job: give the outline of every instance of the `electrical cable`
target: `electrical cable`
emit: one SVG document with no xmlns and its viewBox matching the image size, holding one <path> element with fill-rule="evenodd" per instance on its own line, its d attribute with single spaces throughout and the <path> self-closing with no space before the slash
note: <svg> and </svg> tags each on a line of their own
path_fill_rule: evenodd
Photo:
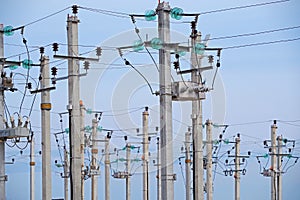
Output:
<svg viewBox="0 0 300 200">
<path fill-rule="evenodd" d="M 300 125 L 287 122 L 281 121 L 280 120 L 281 123 L 292 126 L 299 127 L 300 127 Z"/>
<path fill-rule="evenodd" d="M 212 86 L 212 91 L 214 89 L 214 85 L 216 77 L 218 70 L 219 66 L 218 68 L 217 66 L 213 77 Z"/>
<path fill-rule="evenodd" d="M 179 120 L 174 118 L 172 118 L 172 120 L 177 122 L 181 124 L 187 126 L 185 127 L 190 127 L 192 126 Z M 153 109 L 149 107 L 149 110 L 153 111 L 157 113 L 161 113 L 160 112 Z"/>
<path fill-rule="evenodd" d="M 220 9 L 202 12 L 198 13 L 201 15 L 204 15 L 209 14 L 223 12 L 227 11 L 238 10 L 247 8 L 263 6 L 275 4 L 280 3 L 284 3 L 289 1 L 291 0 L 280 0 L 276 1 L 266 2 L 261 3 L 253 4 L 242 6 L 233 7 Z M 117 11 L 115 11 L 100 9 L 91 8 L 79 6 L 77 7 L 88 11 L 89 11 L 112 16 L 122 18 L 129 18 L 134 15 L 131 14 Z M 189 22 L 170 22 L 173 23 L 178 24 L 187 23 L 191 23 Z M 138 20 L 147 21 L 147 20 L 139 18 L 138 19 Z M 152 22 L 156 22 L 155 19 L 154 21 L 150 21 Z"/>
<path fill-rule="evenodd" d="M 128 65 L 134 69 L 146 82 L 150 90 L 152 95 L 156 95 L 157 93 L 153 91 L 153 90 L 149 82 L 144 75 L 140 72 L 138 72 L 140 71 L 136 69 L 129 61 L 122 57 L 122 55 L 120 55 L 123 60 L 124 60 L 126 66 L 127 65 Z"/>
<path fill-rule="evenodd" d="M 129 111 L 127 112 L 116 114 L 110 114 L 112 115 L 108 114 L 104 114 L 101 116 L 107 116 L 105 117 L 111 116 L 112 116 L 112 117 L 125 115 L 136 112 L 144 108 L 145 107 L 139 107 L 141 108 L 137 108 L 131 111 L 127 110 Z"/>
<path fill-rule="evenodd" d="M 259 121 L 249 122 L 242 123 L 230 124 L 226 124 L 227 127 L 237 126 L 252 125 L 266 123 L 272 122 L 274 120 L 267 120 L 263 121 Z"/>
<path fill-rule="evenodd" d="M 132 16 L 131 17 L 132 23 L 134 24 L 135 30 L 136 33 L 140 40 L 144 43 L 144 42 L 141 37 L 139 33 L 139 30 L 136 24 L 135 18 Z M 144 46 L 147 52 L 151 58 L 151 59 L 155 65 L 156 68 L 159 73 L 159 69 L 157 64 L 155 60 L 150 52 L 146 46 Z"/>
<path fill-rule="evenodd" d="M 33 99 L 29 112 L 28 116 L 30 117 L 33 109 L 34 104 L 36 99 L 37 94 L 36 92 L 33 98 Z M 38 89 L 39 86 L 39 81 L 37 87 Z"/>
<path fill-rule="evenodd" d="M 291 0 L 279 0 L 277 1 L 265 2 L 261 3 L 253 4 L 242 6 L 233 7 L 229 8 L 226 8 L 215 10 L 210 11 L 202 12 L 199 14 L 202 15 L 216 13 L 228 11 L 235 10 L 243 9 L 248 8 L 254 7 L 263 6 L 274 4 L 287 2 Z"/>
<path fill-rule="evenodd" d="M 67 7 L 63 9 L 53 13 L 41 18 L 34 21 L 28 23 L 22 26 L 24 27 L 29 26 L 33 24 L 37 23 L 51 17 L 56 15 L 72 7 L 70 6 Z"/>
<path fill-rule="evenodd" d="M 179 161 L 180 164 L 178 165 L 180 165 L 181 173 L 184 184 L 186 191 L 187 189 L 186 181 L 184 176 L 183 169 L 181 162 Z"/>
<path fill-rule="evenodd" d="M 300 37 L 297 38 L 285 39 L 272 41 L 266 42 L 253 43 L 249 44 L 239 45 L 234 46 L 230 46 L 222 48 L 224 50 L 232 49 L 236 49 L 248 47 L 259 46 L 267 45 L 271 44 L 284 43 L 300 40 Z"/>
<path fill-rule="evenodd" d="M 4 95 L 4 104 L 6 112 L 6 114 L 10 115 L 8 116 L 10 117 L 11 116 L 10 112 L 6 103 L 6 98 Z M 6 117 L 7 117 L 7 116 L 6 115 Z M 8 121 L 8 118 L 7 119 Z"/>
<path fill-rule="evenodd" d="M 22 150 L 26 149 L 29 143 L 29 141 L 27 141 L 25 146 L 24 147 L 20 147 L 17 143 L 18 142 L 15 143 L 17 148 L 21 150 Z"/>
<path fill-rule="evenodd" d="M 90 8 L 86 7 L 79 6 L 77 7 L 88 11 L 100 13 L 106 15 L 107 15 L 123 18 L 129 18 L 129 14 L 127 13 L 114 11 L 101 9 Z"/>
<path fill-rule="evenodd" d="M 22 107 L 25 99 L 27 88 L 29 77 L 30 67 L 31 69 L 30 62 L 30 56 L 27 44 L 27 40 L 24 38 L 23 29 L 22 29 L 21 33 L 23 40 L 22 40 L 25 46 L 27 53 L 28 62 L 28 66 L 26 80 L 24 93 L 20 104 L 19 110 L 19 114 L 21 114 Z"/>
<path fill-rule="evenodd" d="M 296 29 L 300 28 L 300 26 L 291 26 L 293 27 L 288 27 L 276 29 L 267 30 L 258 32 L 247 33 L 235 35 L 229 36 L 225 36 L 215 37 L 207 40 L 218 40 L 229 39 L 241 37 L 255 36 L 256 35 L 272 33 L 276 32 L 285 31 L 289 30 Z"/>
<path fill-rule="evenodd" d="M 5 142 L 8 147 L 13 148 L 15 145 L 16 147 L 16 142 L 13 142 L 13 145 L 9 145 L 7 141 Z"/>
<path fill-rule="evenodd" d="M 20 56 L 28 53 L 28 52 L 31 53 L 37 51 L 41 50 L 40 49 L 40 47 L 37 47 L 33 49 L 27 52 L 27 51 L 26 51 L 22 53 L 11 55 L 7 57 L 6 58 L 6 59 L 15 57 L 19 57 Z M 45 48 L 52 45 L 52 43 L 44 46 L 43 47 Z"/>
</svg>

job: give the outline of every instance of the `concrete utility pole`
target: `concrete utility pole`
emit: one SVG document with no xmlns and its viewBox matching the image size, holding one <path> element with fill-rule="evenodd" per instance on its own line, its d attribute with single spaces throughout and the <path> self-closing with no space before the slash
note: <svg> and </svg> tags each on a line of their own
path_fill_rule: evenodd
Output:
<svg viewBox="0 0 300 200">
<path fill-rule="evenodd" d="M 149 115 L 148 111 L 148 107 L 146 107 L 144 112 L 142 113 L 143 121 L 143 200 L 149 200 L 149 195 L 148 176 L 149 158 L 149 146 L 148 129 Z"/>
<path fill-rule="evenodd" d="M 277 163 L 277 200 L 282 200 L 282 136 L 278 136 L 277 139 L 277 145 L 278 149 L 277 156 L 278 154 Z"/>
<path fill-rule="evenodd" d="M 7 178 L 5 174 L 5 142 L 4 140 L 0 140 L 0 200 L 5 200 L 6 197 L 4 196 L 6 195 L 5 188 L 5 183 L 7 180 Z M 4 110 L 4 90 L 1 89 L 0 92 L 0 126 L 1 130 L 3 128 Z M 4 48 L 3 31 L 2 33 L 3 28 L 3 24 L 0 24 L 0 58 L 3 58 L 4 56 Z M 3 65 L 0 65 L 0 72 L 4 71 L 3 70 Z M 0 83 L 2 87 L 2 78 L 0 78 Z"/>
<path fill-rule="evenodd" d="M 238 135 L 235 139 L 235 177 L 234 175 L 235 181 L 235 200 L 240 200 L 240 140 L 239 133 Z"/>
<path fill-rule="evenodd" d="M 82 100 L 80 100 L 80 110 L 81 126 L 80 130 L 81 134 L 81 142 L 80 146 L 81 160 L 81 200 L 84 200 L 84 176 L 85 176 L 83 172 L 84 172 L 84 166 L 85 168 L 84 161 L 84 155 L 85 141 L 84 136 L 85 138 L 85 108 L 84 104 Z"/>
<path fill-rule="evenodd" d="M 159 50 L 159 66 L 160 70 L 159 74 L 160 90 L 160 126 L 161 130 L 160 134 L 161 144 L 161 170 L 162 192 L 162 199 L 170 200 L 174 200 L 174 185 L 173 162 L 173 148 L 172 141 L 173 143 L 172 130 L 172 97 L 171 74 L 171 67 L 170 52 L 163 48 Z M 169 13 L 171 9 L 169 3 L 163 2 L 159 3 L 156 11 L 158 15 L 158 35 L 163 44 L 170 43 L 170 15 Z"/>
<path fill-rule="evenodd" d="M 35 138 L 31 137 L 30 150 L 30 164 L 29 162 L 30 168 L 30 200 L 35 200 L 35 160 L 34 156 L 35 158 L 34 149 L 34 139 Z"/>
<path fill-rule="evenodd" d="M 192 126 L 193 148 L 193 192 L 194 200 L 204 200 L 203 183 L 203 150 L 202 148 L 203 144 L 202 121 L 202 104 L 201 100 L 192 100 L 192 116 L 191 114 L 192 121 Z M 195 44 L 197 40 L 200 41 L 201 39 L 199 34 L 192 33 L 191 42 L 192 46 L 191 51 L 191 68 L 199 70 L 193 70 L 191 76 L 191 81 L 201 85 L 200 80 L 200 62 L 194 50 Z"/>
<path fill-rule="evenodd" d="M 69 194 L 69 159 L 67 151 L 66 146 L 64 146 L 64 200 L 68 200 Z"/>
<path fill-rule="evenodd" d="M 207 196 L 207 200 L 212 200 L 213 198 L 213 183 L 212 166 L 212 129 L 212 122 L 209 120 L 207 120 L 206 123 L 206 146 L 207 156 L 206 173 L 206 178 Z"/>
<path fill-rule="evenodd" d="M 70 58 L 68 60 L 68 94 L 69 100 L 68 109 L 70 112 L 70 163 L 71 170 L 70 172 L 71 194 L 71 200 L 78 200 L 82 197 L 81 192 L 81 155 L 80 146 L 81 142 L 80 131 L 81 126 L 80 119 L 80 96 L 79 71 L 80 71 L 78 59 Z M 78 27 L 79 19 L 74 15 L 68 16 L 67 21 L 68 50 L 68 56 L 73 57 L 78 55 Z"/>
<path fill-rule="evenodd" d="M 97 134 L 97 130 L 98 124 L 97 115 L 95 120 L 94 118 L 92 121 L 92 158 L 91 171 L 96 172 L 96 171 L 98 167 L 97 163 L 98 153 L 98 149 L 96 145 Z M 91 198 L 93 200 L 97 200 L 98 198 L 98 174 L 91 173 L 91 193 L 92 191 Z"/>
<path fill-rule="evenodd" d="M 105 200 L 110 200 L 110 160 L 109 145 L 109 141 L 111 136 L 109 135 L 106 136 L 105 147 Z"/>
<path fill-rule="evenodd" d="M 275 119 L 273 125 L 271 125 L 271 171 L 271 200 L 277 200 L 276 198 L 277 194 L 276 193 L 277 177 L 276 170 L 277 170 L 276 155 L 277 154 L 276 149 L 276 130 L 277 128 L 276 121 Z"/>
<path fill-rule="evenodd" d="M 42 199 L 52 199 L 52 184 L 51 163 L 51 147 L 50 120 L 50 112 L 51 108 L 50 97 L 50 91 L 48 90 L 43 90 L 41 93 L 41 113 L 42 135 Z M 41 59 L 41 63 L 40 72 L 42 78 L 41 83 L 41 88 L 49 88 L 50 83 L 49 64 L 49 57 L 44 55 Z"/>
<path fill-rule="evenodd" d="M 185 133 L 185 151 L 186 149 L 185 156 L 185 162 L 186 180 L 186 200 L 191 200 L 191 165 L 190 167 L 191 161 L 190 151 L 191 139 L 191 133 L 189 129 L 188 132 Z"/>
<path fill-rule="evenodd" d="M 161 154 L 160 149 L 160 141 L 158 136 L 157 141 L 157 164 L 156 162 L 157 168 L 157 176 L 156 174 L 157 181 L 157 200 L 161 200 L 162 199 L 161 196 L 161 169 L 160 165 L 161 167 L 161 163 L 160 154 Z"/>
<path fill-rule="evenodd" d="M 128 142 L 126 145 L 126 170 L 127 174 L 126 179 L 126 200 L 130 200 L 131 198 L 130 183 L 130 172 L 131 160 L 130 155 L 131 157 L 131 146 Z"/>
</svg>

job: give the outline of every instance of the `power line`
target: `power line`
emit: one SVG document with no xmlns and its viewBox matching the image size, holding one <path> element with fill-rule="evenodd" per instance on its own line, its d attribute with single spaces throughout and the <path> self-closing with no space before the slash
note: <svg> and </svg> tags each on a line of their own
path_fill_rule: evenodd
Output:
<svg viewBox="0 0 300 200">
<path fill-rule="evenodd" d="M 121 18 L 128 18 L 131 16 L 129 16 L 130 14 L 122 12 L 108 10 L 100 9 L 91 8 L 79 6 L 77 7 L 79 8 L 93 12 L 102 13 L 100 14 L 108 15 Z"/>
<path fill-rule="evenodd" d="M 28 23 L 22 26 L 24 27 L 29 26 L 33 24 L 37 23 L 51 17 L 56 15 L 72 7 L 70 6 L 68 7 L 67 7 L 63 9 L 53 13 L 41 18 L 34 21 Z"/>
<path fill-rule="evenodd" d="M 215 10 L 203 12 L 199 13 L 202 15 L 216 13 L 228 11 L 235 10 L 243 9 L 248 8 L 254 7 L 263 6 L 274 4 L 287 2 L 291 0 L 279 0 L 277 1 L 268 2 L 253 4 L 243 6 L 239 6 L 235 7 L 227 8 Z"/>
<path fill-rule="evenodd" d="M 240 37 L 254 36 L 255 35 L 265 34 L 277 32 L 291 30 L 300 28 L 300 26 L 291 26 L 293 27 L 288 27 L 276 29 L 262 31 L 250 33 L 238 34 L 239 35 L 225 36 L 215 37 L 208 40 L 219 40 L 235 38 Z"/>
<path fill-rule="evenodd" d="M 249 47 L 255 46 L 259 46 L 273 44 L 280 43 L 284 43 L 300 40 L 300 37 L 296 38 L 288 39 L 285 39 L 272 41 L 266 42 L 254 43 L 241 45 L 231 46 L 226 47 L 222 48 L 223 50 L 228 49 L 235 49 Z"/>
<path fill-rule="evenodd" d="M 261 3 L 253 4 L 242 6 L 233 7 L 220 9 L 202 12 L 198 13 L 201 15 L 216 13 L 234 10 L 244 9 L 247 8 L 263 6 L 281 3 L 284 3 L 289 1 L 291 0 L 279 0 L 277 1 L 265 2 Z M 130 18 L 131 14 L 129 13 L 122 12 L 118 11 L 107 10 L 101 9 L 91 8 L 79 6 L 77 7 L 79 8 L 93 12 L 99 13 L 101 14 L 108 15 L 121 18 Z M 147 20 L 139 18 L 136 20 L 141 20 L 145 21 Z M 191 23 L 189 22 L 175 22 L 178 23 Z M 152 22 L 156 22 L 155 20 L 153 21 L 149 21 Z M 170 23 L 175 23 L 173 22 L 172 22 Z"/>
</svg>

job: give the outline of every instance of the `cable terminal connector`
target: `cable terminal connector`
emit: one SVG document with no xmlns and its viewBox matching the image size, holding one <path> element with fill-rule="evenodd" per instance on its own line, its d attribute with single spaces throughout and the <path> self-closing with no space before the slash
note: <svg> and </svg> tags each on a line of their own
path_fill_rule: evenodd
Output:
<svg viewBox="0 0 300 200">
<path fill-rule="evenodd" d="M 18 127 L 21 127 L 22 125 L 22 119 L 20 115 L 18 118 Z"/>
<path fill-rule="evenodd" d="M 11 127 L 14 128 L 15 128 L 15 121 L 13 116 L 10 117 Z"/>
<path fill-rule="evenodd" d="M 25 122 L 23 127 L 26 128 L 27 128 L 30 121 L 29 117 L 27 117 L 27 120 Z"/>
<path fill-rule="evenodd" d="M 4 118 L 3 117 L 3 122 L 5 125 L 5 126 L 7 129 L 10 128 L 6 119 Z"/>
</svg>

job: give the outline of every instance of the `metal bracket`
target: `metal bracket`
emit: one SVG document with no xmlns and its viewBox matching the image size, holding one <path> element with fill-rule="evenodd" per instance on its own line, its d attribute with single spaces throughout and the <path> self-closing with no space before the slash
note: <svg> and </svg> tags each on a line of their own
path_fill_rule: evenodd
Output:
<svg viewBox="0 0 300 200">
<path fill-rule="evenodd" d="M 8 176 L 6 175 L 2 176 L 0 176 L 0 181 L 4 181 L 2 182 L 8 181 Z"/>
</svg>

